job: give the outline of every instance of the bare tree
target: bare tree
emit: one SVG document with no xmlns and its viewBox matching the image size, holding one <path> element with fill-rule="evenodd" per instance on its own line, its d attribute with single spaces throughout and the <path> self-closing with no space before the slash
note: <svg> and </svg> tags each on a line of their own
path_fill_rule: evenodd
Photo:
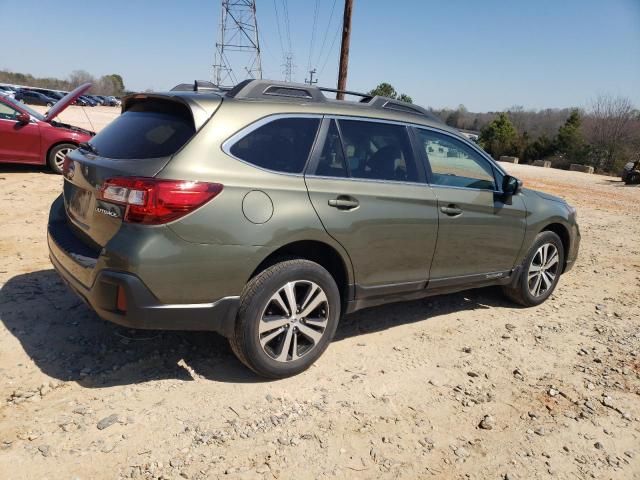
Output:
<svg viewBox="0 0 640 480">
<path fill-rule="evenodd" d="M 95 82 L 91 92 L 101 95 L 118 95 L 118 88 L 114 80 L 111 76 L 102 76 Z"/>
<path fill-rule="evenodd" d="M 83 70 L 75 70 L 69 75 L 68 82 L 72 89 L 87 82 L 91 83 L 95 83 L 95 79 L 92 75 L 87 72 Z"/>
<path fill-rule="evenodd" d="M 612 171 L 624 161 L 625 151 L 635 141 L 634 123 L 635 111 L 629 98 L 607 94 L 601 94 L 590 103 L 589 114 L 585 123 L 585 132 L 589 141 L 593 147 L 594 161 L 599 168 L 606 171 Z"/>
</svg>

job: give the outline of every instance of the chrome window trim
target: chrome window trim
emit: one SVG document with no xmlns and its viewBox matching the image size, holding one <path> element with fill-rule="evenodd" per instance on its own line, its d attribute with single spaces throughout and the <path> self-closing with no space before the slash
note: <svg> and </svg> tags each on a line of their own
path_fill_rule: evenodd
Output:
<svg viewBox="0 0 640 480">
<path fill-rule="evenodd" d="M 304 177 L 304 173 L 310 156 L 321 127 L 321 122 L 324 116 L 323 114 L 310 114 L 285 113 L 281 114 L 274 114 L 265 116 L 242 128 L 230 136 L 221 144 L 221 148 L 224 153 L 232 158 L 252 167 L 268 173 L 296 177 Z M 256 165 L 236 156 L 231 153 L 232 146 L 243 138 L 259 128 L 273 121 L 284 118 L 311 118 L 319 120 L 317 131 L 306 161 L 301 172 L 299 173 L 284 172 L 270 169 Z"/>
<path fill-rule="evenodd" d="M 494 190 L 478 188 L 470 187 L 465 187 L 445 185 L 435 184 L 430 184 L 428 185 L 432 188 L 442 188 L 462 190 L 470 190 L 480 192 L 486 192 L 496 194 L 501 194 L 504 193 L 500 190 Z"/>
<path fill-rule="evenodd" d="M 221 145 L 221 150 L 228 156 L 249 166 L 268 173 L 293 177 L 303 177 L 308 176 L 313 178 L 354 180 L 367 182 L 435 186 L 439 187 L 492 192 L 502 194 L 502 190 L 493 190 L 465 187 L 446 186 L 431 184 L 428 180 L 424 182 L 406 182 L 390 180 L 367 179 L 348 177 L 329 177 L 306 173 L 309 157 L 301 173 L 282 172 L 255 165 L 232 154 L 230 150 L 235 143 L 259 128 L 273 121 L 284 118 L 312 118 L 334 120 L 350 120 L 382 123 L 435 131 L 444 134 L 462 142 L 470 147 L 503 175 L 508 175 L 490 156 L 476 146 L 465 137 L 434 126 L 427 126 L 422 124 L 404 121 L 383 119 L 374 117 L 316 113 L 279 113 L 266 115 L 243 127 L 227 138 Z M 319 123 L 316 133 L 316 137 L 309 153 L 310 157 L 323 123 Z"/>
<path fill-rule="evenodd" d="M 385 184 L 389 183 L 390 184 L 404 185 L 415 186 L 423 186 L 430 187 L 430 185 L 426 183 L 418 181 L 414 182 L 393 180 L 373 179 L 350 177 L 337 177 L 318 175 L 314 175 L 308 174 L 307 177 L 315 179 L 333 180 L 334 181 L 338 180 L 347 181 L 352 181 Z"/>
</svg>

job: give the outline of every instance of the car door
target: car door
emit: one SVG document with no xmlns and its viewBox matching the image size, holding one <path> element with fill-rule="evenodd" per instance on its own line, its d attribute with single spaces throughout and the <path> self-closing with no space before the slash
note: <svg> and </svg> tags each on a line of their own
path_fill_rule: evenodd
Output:
<svg viewBox="0 0 640 480">
<path fill-rule="evenodd" d="M 20 123 L 17 118 L 20 112 L 15 108 L 7 103 L 0 101 L 0 161 L 7 162 L 42 163 L 43 159 L 40 156 L 40 130 L 38 124 L 33 120 L 28 123 Z"/>
<path fill-rule="evenodd" d="M 480 281 L 507 276 L 513 267 L 523 242 L 526 226 L 526 209 L 521 194 L 506 198 L 501 194 L 502 173 L 474 147 L 451 134 L 426 128 L 416 128 L 416 139 L 426 164 L 430 184 L 438 200 L 439 233 L 431 270 L 431 279 L 442 284 L 447 283 Z"/>
<path fill-rule="evenodd" d="M 311 201 L 327 232 L 346 249 L 351 259 L 356 283 L 356 297 L 362 298 L 388 295 L 422 289 L 425 285 L 437 237 L 437 201 L 432 191 L 424 182 L 424 172 L 414 157 L 407 129 L 405 125 L 356 119 L 341 119 L 325 118 L 305 178 Z"/>
</svg>

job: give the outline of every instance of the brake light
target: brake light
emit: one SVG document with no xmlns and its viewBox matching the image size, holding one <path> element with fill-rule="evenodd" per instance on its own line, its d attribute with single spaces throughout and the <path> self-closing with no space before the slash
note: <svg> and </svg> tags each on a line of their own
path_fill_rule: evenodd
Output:
<svg viewBox="0 0 640 480">
<path fill-rule="evenodd" d="M 202 182 L 169 180 L 141 177 L 117 177 L 106 180 L 100 189 L 99 196 L 102 200 L 123 205 L 125 206 L 124 221 L 149 225 L 154 225 L 167 223 L 177 219 L 193 211 L 211 200 L 223 190 L 223 184 Z"/>
</svg>

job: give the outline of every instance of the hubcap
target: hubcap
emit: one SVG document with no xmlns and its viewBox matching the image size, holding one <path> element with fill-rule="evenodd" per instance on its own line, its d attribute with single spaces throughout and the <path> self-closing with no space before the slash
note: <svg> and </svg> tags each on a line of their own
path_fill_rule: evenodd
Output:
<svg viewBox="0 0 640 480">
<path fill-rule="evenodd" d="M 289 282 L 282 287 L 269 299 L 260 319 L 258 336 L 261 347 L 266 354 L 273 359 L 280 362 L 288 362 L 297 360 L 306 355 L 314 349 L 324 335 L 329 320 L 329 306 L 326 294 L 319 285 L 311 281 L 301 280 Z"/>
<path fill-rule="evenodd" d="M 64 148 L 59 150 L 56 154 L 54 158 L 54 161 L 58 169 L 62 170 L 64 162 L 64 160 L 67 154 L 73 150 L 70 148 Z"/>
<path fill-rule="evenodd" d="M 528 272 L 528 284 L 529 292 L 535 297 L 539 297 L 543 295 L 552 288 L 557 277 L 559 264 L 559 254 L 555 245 L 548 243 L 539 247 L 532 259 Z"/>
</svg>

